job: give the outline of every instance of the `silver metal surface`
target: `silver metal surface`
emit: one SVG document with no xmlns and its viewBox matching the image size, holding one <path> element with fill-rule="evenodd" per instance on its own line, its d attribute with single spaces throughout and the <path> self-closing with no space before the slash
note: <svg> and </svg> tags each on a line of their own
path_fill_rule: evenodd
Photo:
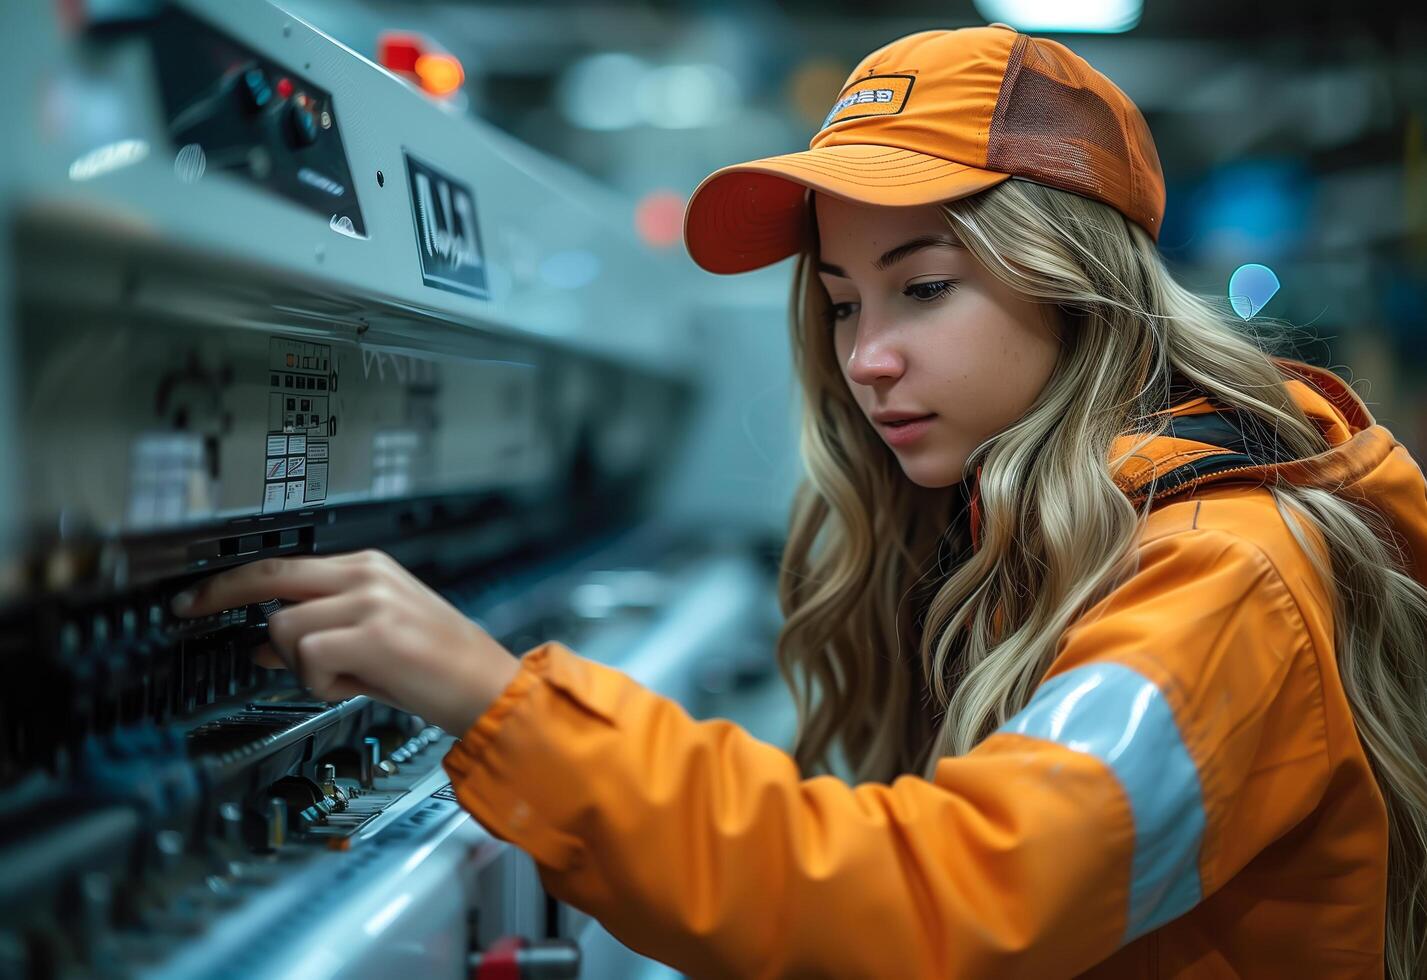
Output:
<svg viewBox="0 0 1427 980">
<path fill-rule="evenodd" d="M 598 929 L 568 909 L 547 924 L 547 899 L 531 859 L 492 838 L 458 807 L 440 764 L 452 736 L 364 696 L 329 705 L 243 670 L 249 650 L 269 640 L 265 611 L 231 610 L 197 623 L 173 623 L 167 600 L 208 571 L 261 557 L 379 546 L 453 587 L 448 598 L 519 653 L 548 638 L 621 669 L 697 712 L 706 699 L 700 671 L 769 643 L 775 603 L 767 568 L 746 547 L 660 525 L 644 498 L 676 456 L 700 354 L 692 335 L 688 266 L 637 241 L 626 201 L 476 120 L 457 118 L 311 26 L 263 0 L 176 0 L 176 8 L 329 93 L 364 227 L 360 233 L 220 166 L 200 145 L 174 145 L 152 46 L 154 4 L 129 4 L 135 18 L 92 28 L 83 19 L 119 5 L 0 4 L 0 36 L 16 40 L 0 65 L 0 120 L 18 147 L 0 174 L 0 301 L 0 381 L 0 573 L 0 606 L 29 618 L 0 641 L 51 671 L 34 690 L 51 695 L 22 738 L 0 741 L 0 815 L 49 798 L 82 803 L 25 839 L 1 837 L 0 967 L 39 964 L 52 975 L 180 978 L 464 976 L 469 954 L 507 935 L 540 937 L 552 926 L 582 945 L 586 977 L 633 977 L 649 962 L 600 944 Z M 420 261 L 428 226 L 408 157 L 470 188 L 480 233 L 485 295 L 434 288 Z M 551 271 L 572 254 L 592 258 L 596 275 L 576 284 Z"/>
</svg>

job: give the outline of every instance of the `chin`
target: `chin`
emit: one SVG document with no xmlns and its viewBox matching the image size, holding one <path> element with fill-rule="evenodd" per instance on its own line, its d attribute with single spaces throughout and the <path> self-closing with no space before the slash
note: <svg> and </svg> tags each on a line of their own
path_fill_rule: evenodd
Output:
<svg viewBox="0 0 1427 980">
<path fill-rule="evenodd" d="M 935 489 L 949 487 L 963 480 L 965 469 L 964 460 L 957 461 L 953 464 L 946 461 L 916 460 L 902 460 L 903 472 L 912 483 L 927 489 Z"/>
</svg>

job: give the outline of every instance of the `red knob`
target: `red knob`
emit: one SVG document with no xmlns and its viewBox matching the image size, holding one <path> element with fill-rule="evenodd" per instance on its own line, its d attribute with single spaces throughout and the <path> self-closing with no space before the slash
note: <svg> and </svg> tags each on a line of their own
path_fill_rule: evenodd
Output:
<svg viewBox="0 0 1427 980">
<path fill-rule="evenodd" d="M 580 974 L 581 958 L 580 949 L 574 941 L 567 939 L 551 939 L 532 942 L 518 936 L 510 936 L 502 938 L 483 951 L 471 954 L 469 961 L 471 980 L 576 980 Z"/>
<path fill-rule="evenodd" d="M 519 936 L 507 936 L 498 940 L 487 949 L 478 955 L 471 974 L 472 980 L 521 980 L 520 964 L 518 958 L 519 951 L 525 944 L 524 938 Z"/>
</svg>

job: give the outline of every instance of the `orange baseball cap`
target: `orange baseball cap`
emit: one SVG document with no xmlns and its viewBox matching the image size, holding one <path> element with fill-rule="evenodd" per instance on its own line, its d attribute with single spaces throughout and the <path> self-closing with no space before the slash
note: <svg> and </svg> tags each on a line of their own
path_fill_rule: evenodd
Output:
<svg viewBox="0 0 1427 980">
<path fill-rule="evenodd" d="M 759 268 L 792 255 L 802 247 L 809 189 L 859 203 L 893 206 L 925 205 L 966 197 L 1014 176 L 1070 191 L 1111 205 L 1158 240 L 1166 193 L 1157 153 L 1142 114 L 1116 85 L 1059 42 L 1021 34 L 1003 23 L 991 26 L 920 32 L 903 37 L 867 56 L 854 70 L 807 150 L 721 168 L 699 183 L 686 208 L 683 236 L 692 259 L 711 273 L 735 273 Z"/>
</svg>

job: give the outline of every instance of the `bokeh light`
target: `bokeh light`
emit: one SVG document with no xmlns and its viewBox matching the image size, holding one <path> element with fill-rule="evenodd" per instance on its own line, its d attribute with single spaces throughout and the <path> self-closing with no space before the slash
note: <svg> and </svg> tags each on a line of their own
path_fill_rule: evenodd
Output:
<svg viewBox="0 0 1427 980">
<path fill-rule="evenodd" d="M 686 202 L 682 195 L 668 190 L 657 190 L 647 194 L 637 203 L 635 211 L 635 225 L 640 238 L 649 245 L 665 249 L 681 239 L 683 218 Z"/>
</svg>

